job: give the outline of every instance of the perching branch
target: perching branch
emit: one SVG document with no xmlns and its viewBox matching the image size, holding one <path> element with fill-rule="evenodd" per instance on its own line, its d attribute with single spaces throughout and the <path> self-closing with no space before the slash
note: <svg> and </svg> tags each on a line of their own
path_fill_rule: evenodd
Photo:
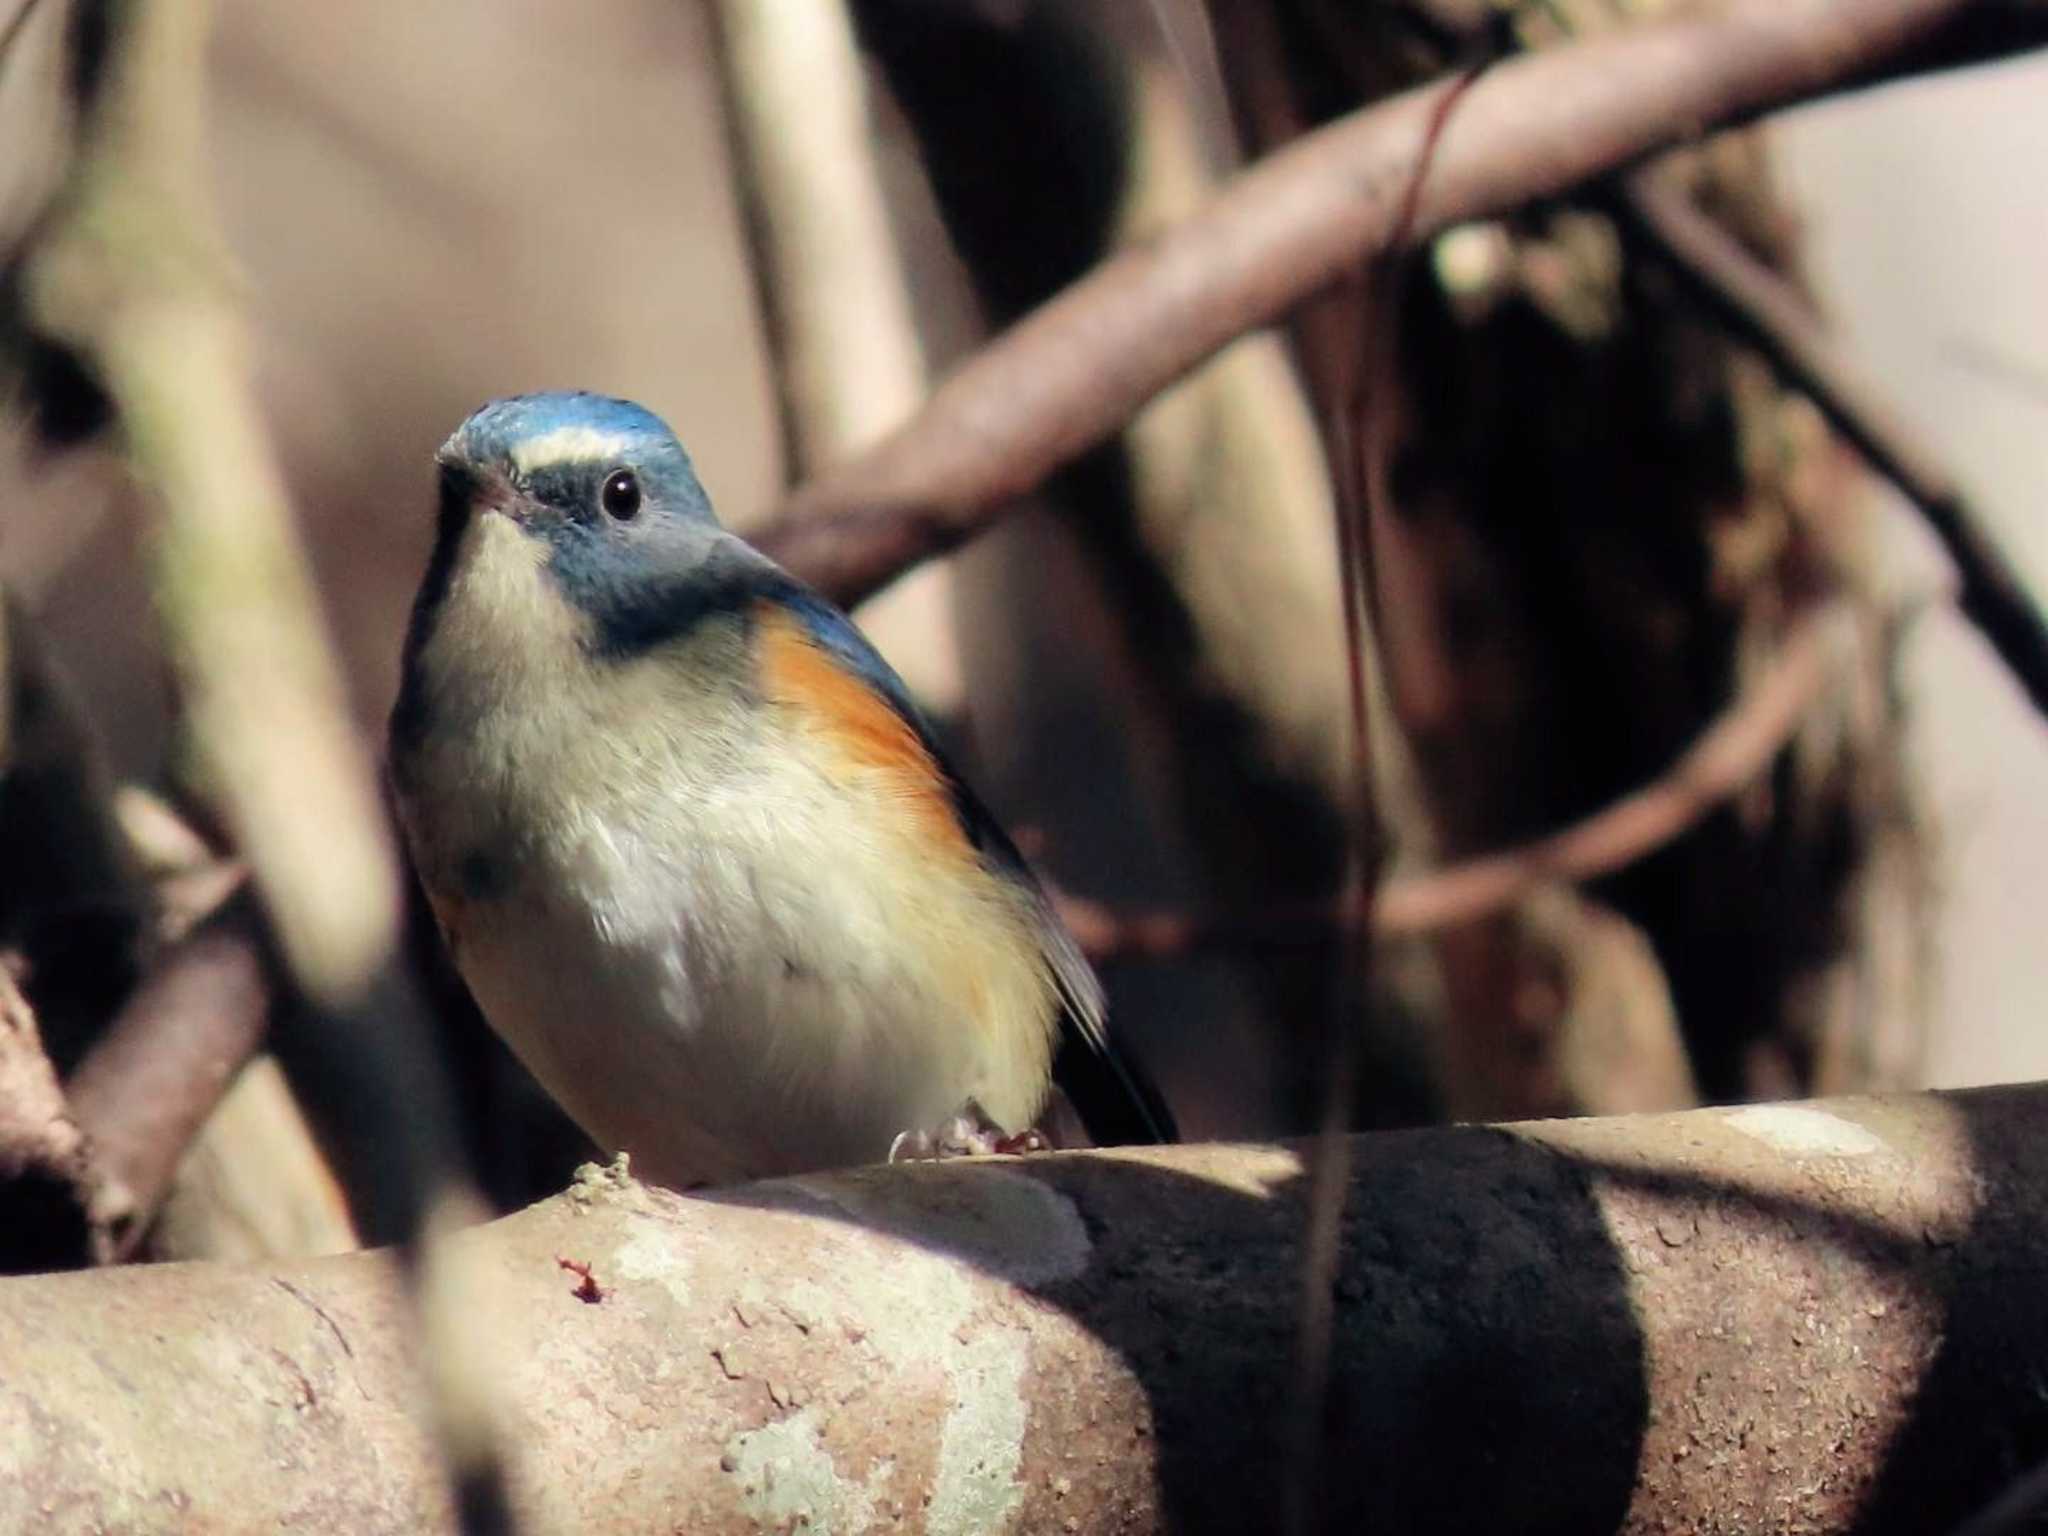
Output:
<svg viewBox="0 0 2048 1536">
<path fill-rule="evenodd" d="M 759 538 L 777 557 L 843 601 L 852 603 L 919 561 L 958 545 L 1051 471 L 1118 430 L 1145 401 L 1233 338 L 1270 321 L 1387 244 L 1442 84 L 1435 84 L 1342 118 L 1243 172 L 1204 210 L 1152 244 L 1123 252 L 1025 319 L 949 378 L 915 419 L 868 454 L 798 490 Z M 2048 0 L 1735 0 L 1711 12 L 1696 11 L 1498 65 L 1465 94 L 1438 150 L 1411 222 L 1411 240 L 1562 191 L 1703 132 L 1822 95 L 1938 66 L 2048 45 Z"/>
<path fill-rule="evenodd" d="M 1662 776 L 1579 822 L 1538 840 L 1437 870 L 1392 879 L 1380 888 L 1369 919 L 1374 932 L 1387 935 L 1417 934 L 1482 919 L 1546 884 L 1583 882 L 1618 871 L 1665 846 L 1759 777 L 1789 741 L 1828 675 L 1830 637 L 1849 619 L 1840 605 L 1822 605 L 1796 622 L 1766 669 Z M 1169 958 L 1197 951 L 1295 949 L 1325 944 L 1332 926 L 1355 930 L 1364 917 L 1359 904 L 1258 914 L 1198 915 L 1176 912 L 1122 912 L 1064 893 L 1057 898 L 1060 912 L 1083 949 L 1098 963 Z"/>
<path fill-rule="evenodd" d="M 1916 506 L 1957 568 L 1957 605 L 1985 636 L 2041 713 L 2048 716 L 2048 624 L 2018 573 L 1987 531 L 1951 470 L 1826 331 L 1810 305 L 1790 283 L 1759 261 L 1667 180 L 1648 169 L 1629 176 L 1608 203 L 1623 231 L 1665 264 L 1738 337 L 1759 349 L 1792 387 L 1806 394 L 1866 460 Z"/>
<path fill-rule="evenodd" d="M 2036 1377 L 2048 1340 L 2037 1280 L 2048 1259 L 2048 1086 L 1356 1137 L 1337 1282 L 1325 1529 L 1402 1531 L 1941 1530 L 2048 1451 Z M 592 1170 L 570 1193 L 456 1239 L 452 1256 L 506 1367 L 497 1404 L 523 1527 L 532 1531 L 819 1529 L 1237 1531 L 1270 1530 L 1279 1495 L 1279 1442 L 1305 1174 L 1292 1147 L 1187 1147 L 849 1171 L 683 1199 Z M 0 1281 L 0 1527 L 38 1529 L 50 1510 L 131 1532 L 290 1527 L 312 1533 L 446 1530 L 447 1499 L 409 1404 L 419 1388 L 390 1262 L 360 1254 L 275 1269 L 187 1265 Z"/>
</svg>

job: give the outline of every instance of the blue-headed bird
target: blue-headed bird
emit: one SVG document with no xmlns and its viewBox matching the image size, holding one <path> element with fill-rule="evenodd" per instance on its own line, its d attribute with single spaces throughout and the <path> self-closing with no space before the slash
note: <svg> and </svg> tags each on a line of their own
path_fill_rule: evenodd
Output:
<svg viewBox="0 0 2048 1536">
<path fill-rule="evenodd" d="M 603 1148 L 629 1151 L 645 1176 L 679 1187 L 881 1160 L 907 1135 L 915 1146 L 984 1150 L 1028 1131 L 1046 1108 L 1054 1076 L 1096 1142 L 1170 1140 L 1173 1123 L 1155 1091 L 1109 1044 L 1101 988 L 1013 844 L 952 768 L 899 678 L 840 611 L 720 524 L 685 452 L 664 422 L 636 404 L 581 392 L 501 399 L 473 413 L 441 447 L 437 538 L 412 615 L 390 735 L 391 778 L 413 860 L 456 964 L 485 1015 L 544 1086 Z"/>
</svg>

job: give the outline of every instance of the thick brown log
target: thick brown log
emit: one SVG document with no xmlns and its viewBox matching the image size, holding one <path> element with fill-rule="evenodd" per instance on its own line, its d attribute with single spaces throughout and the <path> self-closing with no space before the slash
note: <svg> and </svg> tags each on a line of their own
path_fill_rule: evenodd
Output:
<svg viewBox="0 0 2048 1536">
<path fill-rule="evenodd" d="M 1942 1530 L 2048 1451 L 2048 1309 L 2048 1086 L 1358 1138 L 1337 1291 L 1329 1450 L 1332 1529 L 1587 1531 Z M 855 1171 L 684 1199 L 594 1171 L 568 1194 L 454 1240 L 467 1302 L 497 1342 L 497 1400 L 523 1530 L 1251 1531 L 1269 1528 L 1296 1287 L 1302 1164 L 1287 1147 L 1193 1147 Z M 394 1272 L 385 1258 L 361 1254 L 272 1271 L 185 1264 L 0 1282 L 0 1528 L 409 1532 L 446 1528 L 446 1496 L 412 1412 L 417 1392 Z"/>
</svg>

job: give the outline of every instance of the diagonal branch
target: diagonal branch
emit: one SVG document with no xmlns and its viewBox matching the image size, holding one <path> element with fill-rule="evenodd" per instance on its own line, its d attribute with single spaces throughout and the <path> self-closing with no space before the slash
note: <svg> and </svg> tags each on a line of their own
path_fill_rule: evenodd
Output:
<svg viewBox="0 0 2048 1536">
<path fill-rule="evenodd" d="M 111 1258 L 131 1258 L 167 1194 L 181 1160 L 199 1131 L 264 1038 L 278 985 L 276 960 L 257 906 L 245 887 L 171 949 L 127 1001 L 66 1085 L 73 1113 L 92 1140 L 105 1168 L 126 1187 L 132 1204 L 111 1234 Z"/>
<path fill-rule="evenodd" d="M 1949 468 L 1828 334 L 1814 310 L 1794 286 L 1755 258 L 1670 182 L 1645 169 L 1626 178 L 1608 204 L 1626 235 L 1663 260 L 1688 290 L 1738 336 L 1761 351 L 1791 386 L 1805 393 L 1873 468 L 1916 505 L 1957 569 L 1957 605 L 1988 639 L 2041 713 L 2048 716 L 2048 625 L 2017 572 L 1983 526 Z"/>
<path fill-rule="evenodd" d="M 845 603 L 858 600 L 920 561 L 960 544 L 1053 470 L 1114 433 L 1145 401 L 1234 338 L 1271 321 L 1387 245 L 1442 85 L 1416 90 L 1340 119 L 1242 173 L 1204 210 L 1156 242 L 1125 251 L 1019 323 L 951 377 L 915 419 L 864 456 L 798 490 L 758 537 L 769 551 Z M 1464 95 L 1412 219 L 1411 240 L 1569 188 L 1710 130 L 1836 91 L 1945 65 L 2048 45 L 2048 0 L 1742 0 L 1498 65 Z"/>
</svg>

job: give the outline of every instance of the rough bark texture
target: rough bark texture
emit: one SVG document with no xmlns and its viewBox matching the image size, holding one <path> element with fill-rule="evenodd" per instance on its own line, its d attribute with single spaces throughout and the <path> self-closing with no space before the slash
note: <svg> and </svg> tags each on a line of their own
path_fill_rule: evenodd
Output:
<svg viewBox="0 0 2048 1536">
<path fill-rule="evenodd" d="M 1585 1531 L 1941 1530 L 2048 1451 L 2048 1409 L 2037 1390 L 2048 1319 L 2037 1303 L 2048 1260 L 2048 1087 L 1697 1112 L 1682 1115 L 1389 1134 L 1359 1139 L 1344 1235 L 1330 1406 L 1331 1529 Z M 592 1170 L 567 1194 L 455 1240 L 468 1298 L 499 1344 L 497 1394 L 523 1530 L 1249 1531 L 1270 1527 L 1300 1224 L 1301 1164 L 1286 1147 L 1201 1147 L 855 1171 L 684 1199 Z M 0 1282 L 0 1525 L 14 1529 L 413 1531 L 445 1528 L 446 1500 L 412 1413 L 417 1392 L 392 1266 L 359 1254 L 285 1269 L 167 1266 Z M 594 1292 L 557 1260 L 589 1265 Z"/>
</svg>

